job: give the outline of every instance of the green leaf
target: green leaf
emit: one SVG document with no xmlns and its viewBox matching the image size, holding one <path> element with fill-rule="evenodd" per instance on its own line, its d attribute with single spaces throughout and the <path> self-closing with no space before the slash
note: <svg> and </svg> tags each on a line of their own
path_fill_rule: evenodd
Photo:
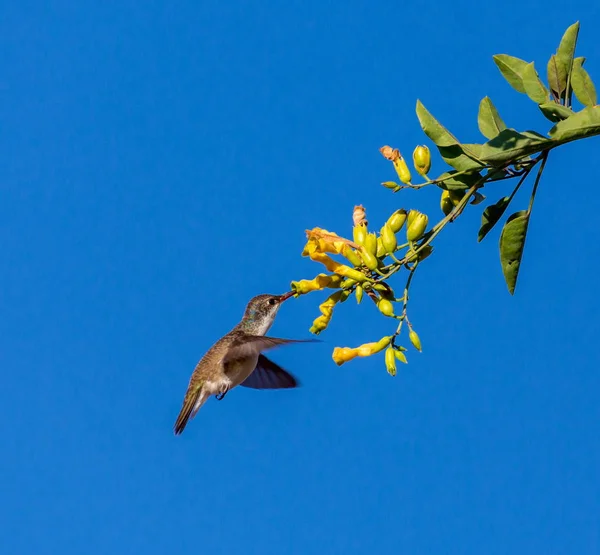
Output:
<svg viewBox="0 0 600 555">
<path fill-rule="evenodd" d="M 506 125 L 499 115 L 497 110 L 490 98 L 486 96 L 481 101 L 479 106 L 478 121 L 479 130 L 487 139 L 491 139 L 497 136 L 502 131 L 506 129 Z"/>
<path fill-rule="evenodd" d="M 477 205 L 485 201 L 486 197 L 482 194 L 478 192 L 474 192 L 473 198 L 470 203 L 472 205 Z"/>
<path fill-rule="evenodd" d="M 545 117 L 549 120 L 553 122 L 558 122 L 563 120 L 573 115 L 574 113 L 571 109 L 559 104 L 552 102 L 548 102 L 543 104 L 539 105 L 539 107 Z"/>
<path fill-rule="evenodd" d="M 576 45 L 579 29 L 579 22 L 576 22 L 567 29 L 564 34 L 557 50 L 556 56 L 558 61 L 563 67 L 567 76 L 570 72 L 572 67 Z"/>
<path fill-rule="evenodd" d="M 460 171 L 465 171 L 478 169 L 484 166 L 478 160 L 479 153 L 476 151 L 481 148 L 481 145 L 461 145 L 457 139 L 441 124 L 440 124 L 418 99 L 416 107 L 416 111 L 421 127 L 425 133 L 436 145 L 444 161 L 454 168 Z"/>
<path fill-rule="evenodd" d="M 503 54 L 493 55 L 494 61 L 504 77 L 513 88 L 519 92 L 524 93 L 526 92 L 523 83 L 523 71 L 527 65 L 525 61 L 515 57 Z"/>
<path fill-rule="evenodd" d="M 460 144 L 458 140 L 442 125 L 438 122 L 419 100 L 417 100 L 416 113 L 422 128 L 426 135 L 439 147 L 446 147 Z"/>
<path fill-rule="evenodd" d="M 524 133 L 520 133 L 513 129 L 504 129 L 498 136 L 484 144 L 481 150 L 481 160 L 494 165 L 501 165 L 506 162 L 515 160 L 541 151 L 550 146 L 551 141 L 531 132 Z"/>
<path fill-rule="evenodd" d="M 436 185 L 442 189 L 450 191 L 465 191 L 471 187 L 482 178 L 481 174 L 478 172 L 455 175 L 457 171 L 451 171 L 449 172 L 445 172 L 436 179 Z"/>
<path fill-rule="evenodd" d="M 600 134 L 600 106 L 587 107 L 579 112 L 575 113 L 568 118 L 558 123 L 550 130 L 549 135 L 553 140 L 559 143 L 564 143 L 586 137 Z"/>
<path fill-rule="evenodd" d="M 538 104 L 541 104 L 549 100 L 550 93 L 540 79 L 536 70 L 533 61 L 525 66 L 522 72 L 522 82 L 526 93 L 529 98 Z"/>
<path fill-rule="evenodd" d="M 561 98 L 566 89 L 567 79 L 567 73 L 564 67 L 558 61 L 556 55 L 553 54 L 550 59 L 547 67 L 548 81 L 551 91 L 557 100 Z"/>
<path fill-rule="evenodd" d="M 515 289 L 523 253 L 530 216 L 528 212 L 523 210 L 511 215 L 504 226 L 501 235 L 499 244 L 500 252 L 500 258 L 503 274 L 510 293 L 513 294 Z"/>
<path fill-rule="evenodd" d="M 506 196 L 495 203 L 485 208 L 482 214 L 481 225 L 478 235 L 478 242 L 481 242 L 484 238 L 500 219 L 504 213 L 510 202 L 510 197 Z"/>
<path fill-rule="evenodd" d="M 588 73 L 583 67 L 584 58 L 575 58 L 574 60 L 571 81 L 572 88 L 575 95 L 579 102 L 585 106 L 593 106 L 597 104 L 597 97 L 595 87 Z"/>
</svg>

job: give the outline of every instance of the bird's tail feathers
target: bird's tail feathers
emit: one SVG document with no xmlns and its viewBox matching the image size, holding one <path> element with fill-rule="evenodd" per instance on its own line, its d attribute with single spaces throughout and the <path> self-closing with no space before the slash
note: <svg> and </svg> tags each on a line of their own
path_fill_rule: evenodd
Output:
<svg viewBox="0 0 600 555">
<path fill-rule="evenodd" d="M 205 391 L 201 384 L 196 388 L 188 390 L 181 410 L 174 425 L 174 431 L 175 435 L 181 434 L 185 428 L 189 420 L 194 418 L 202 406 L 206 401 L 210 395 Z"/>
</svg>

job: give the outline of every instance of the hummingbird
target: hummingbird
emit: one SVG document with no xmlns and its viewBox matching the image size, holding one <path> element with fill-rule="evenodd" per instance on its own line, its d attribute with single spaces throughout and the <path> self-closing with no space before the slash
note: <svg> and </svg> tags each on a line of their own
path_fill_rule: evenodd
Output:
<svg viewBox="0 0 600 555">
<path fill-rule="evenodd" d="M 242 319 L 233 329 L 214 344 L 199 361 L 190 379 L 181 410 L 174 425 L 174 432 L 176 436 L 182 433 L 190 419 L 194 417 L 211 395 L 215 395 L 218 400 L 222 400 L 231 389 L 239 385 L 255 389 L 271 389 L 294 388 L 300 384 L 296 378 L 267 357 L 261 352 L 283 345 L 292 343 L 311 342 L 315 340 L 294 340 L 269 337 L 265 335 L 271 327 L 282 303 L 294 294 L 289 292 L 282 295 L 261 294 L 251 299 L 247 305 Z"/>
</svg>

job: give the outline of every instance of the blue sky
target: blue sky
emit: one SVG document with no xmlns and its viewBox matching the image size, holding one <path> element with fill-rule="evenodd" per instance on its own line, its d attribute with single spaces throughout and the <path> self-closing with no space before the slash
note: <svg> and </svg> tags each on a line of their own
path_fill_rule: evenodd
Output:
<svg viewBox="0 0 600 555">
<path fill-rule="evenodd" d="M 482 207 L 472 208 L 438 238 L 435 255 L 418 269 L 410 311 L 425 348 L 393 379 L 386 374 L 381 356 L 336 367 L 329 356 L 335 345 L 355 345 L 381 337 L 391 324 L 368 305 L 344 304 L 320 344 L 280 349 L 271 356 L 303 381 L 299 390 L 272 392 L 236 389 L 221 403 L 210 400 L 180 438 L 171 433 L 190 374 L 200 356 L 238 321 L 250 296 L 285 292 L 291 280 L 312 277 L 319 269 L 301 256 L 305 229 L 319 226 L 349 234 L 352 206 L 362 202 L 376 228 L 397 207 L 417 208 L 439 217 L 437 190 L 392 195 L 378 184 L 395 176 L 377 148 L 389 143 L 408 153 L 424 139 L 413 111 L 417 97 L 464 142 L 482 141 L 475 126 L 478 101 L 489 94 L 510 126 L 547 131 L 546 122 L 527 98 L 512 91 L 494 67 L 492 54 L 506 52 L 545 65 L 568 24 L 581 19 L 579 50 L 592 76 L 600 80 L 600 48 L 595 27 L 600 15 L 598 2 L 537 4 L 533 2 L 405 4 L 362 2 L 126 2 L 5 2 L 1 9 L 0 164 L 0 363 L 1 369 L 0 550 L 12 554 L 237 553 L 241 554 L 374 553 L 599 553 L 600 483 L 598 301 L 598 138 L 553 153 L 538 194 L 516 296 L 508 296 L 497 257 L 498 229 L 479 245 L 475 242 Z M 322 297 L 314 294 L 285 304 L 271 334 L 304 339 Z M 494 201 L 508 190 L 499 184 L 487 194 Z M 525 193 L 515 200 L 515 210 L 527 205 Z"/>
</svg>

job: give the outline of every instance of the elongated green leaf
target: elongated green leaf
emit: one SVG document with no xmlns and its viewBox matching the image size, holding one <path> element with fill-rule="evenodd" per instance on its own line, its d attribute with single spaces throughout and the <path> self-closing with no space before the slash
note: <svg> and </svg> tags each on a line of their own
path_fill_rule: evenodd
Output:
<svg viewBox="0 0 600 555">
<path fill-rule="evenodd" d="M 541 151 L 550 146 L 551 141 L 530 132 L 526 135 L 513 129 L 504 129 L 498 136 L 484 144 L 481 150 L 481 160 L 494 165 L 498 165 L 524 157 Z"/>
<path fill-rule="evenodd" d="M 526 92 L 523 84 L 523 71 L 527 65 L 527 62 L 518 58 L 504 54 L 493 55 L 494 61 L 504 77 L 513 88 L 519 92 L 524 93 Z"/>
<path fill-rule="evenodd" d="M 564 67 L 558 61 L 556 55 L 553 54 L 550 59 L 547 66 L 548 82 L 551 90 L 556 99 L 560 99 L 565 91 L 567 82 L 567 73 Z"/>
<path fill-rule="evenodd" d="M 481 101 L 479 106 L 478 121 L 479 130 L 487 139 L 491 139 L 495 137 L 507 127 L 501 118 L 496 108 L 489 97 L 485 96 Z"/>
<path fill-rule="evenodd" d="M 449 171 L 451 172 L 446 172 L 439 176 L 436 181 L 436 185 L 442 189 L 450 191 L 463 191 L 471 187 L 482 178 L 481 174 L 478 172 L 455 175 L 457 171 Z"/>
<path fill-rule="evenodd" d="M 458 140 L 442 125 L 437 120 L 425 107 L 420 100 L 417 100 L 416 113 L 422 128 L 426 135 L 439 147 L 446 147 L 460 144 Z"/>
<path fill-rule="evenodd" d="M 474 151 L 482 145 L 461 145 L 457 139 L 440 123 L 433 116 L 420 101 L 417 101 L 416 112 L 421 126 L 426 135 L 436 144 L 444 161 L 457 170 L 462 171 L 481 168 L 484 165 L 477 161 L 479 152 Z"/>
<path fill-rule="evenodd" d="M 526 93 L 529 98 L 538 104 L 546 103 L 549 99 L 550 93 L 540 79 L 536 70 L 533 61 L 525 66 L 522 72 L 522 82 Z"/>
<path fill-rule="evenodd" d="M 579 21 L 567 28 L 564 34 L 557 50 L 556 56 L 558 61 L 563 67 L 567 75 L 570 73 L 572 67 L 574 56 L 579 30 Z"/>
<path fill-rule="evenodd" d="M 510 293 L 513 294 L 515 289 L 521 263 L 529 221 L 529 213 L 526 211 L 519 211 L 509 217 L 502 231 L 499 244 L 500 254 L 500 258 L 503 274 Z"/>
<path fill-rule="evenodd" d="M 600 134 L 600 106 L 587 107 L 579 112 L 575 113 L 568 118 L 558 123 L 550 130 L 549 134 L 552 139 L 559 143 L 563 143 L 583 138 Z"/>
<path fill-rule="evenodd" d="M 586 106 L 593 106 L 597 104 L 597 99 L 596 90 L 594 84 L 586 70 L 583 67 L 584 58 L 575 58 L 574 60 L 571 81 L 574 94 L 580 103 Z"/>
<path fill-rule="evenodd" d="M 553 122 L 558 122 L 563 120 L 573 115 L 574 113 L 571 109 L 559 104 L 552 102 L 548 102 L 543 104 L 539 105 L 539 107 L 545 117 L 549 120 Z"/>
<path fill-rule="evenodd" d="M 495 203 L 485 208 L 482 214 L 481 225 L 478 235 L 478 242 L 481 242 L 489 232 L 496 224 L 504 213 L 510 202 L 510 198 L 507 195 Z"/>
<path fill-rule="evenodd" d="M 468 171 L 472 170 L 474 171 L 482 168 L 483 164 L 473 159 L 473 156 L 467 156 L 461 145 L 455 145 L 447 147 L 437 147 L 444 161 L 449 165 L 459 171 Z"/>
</svg>

